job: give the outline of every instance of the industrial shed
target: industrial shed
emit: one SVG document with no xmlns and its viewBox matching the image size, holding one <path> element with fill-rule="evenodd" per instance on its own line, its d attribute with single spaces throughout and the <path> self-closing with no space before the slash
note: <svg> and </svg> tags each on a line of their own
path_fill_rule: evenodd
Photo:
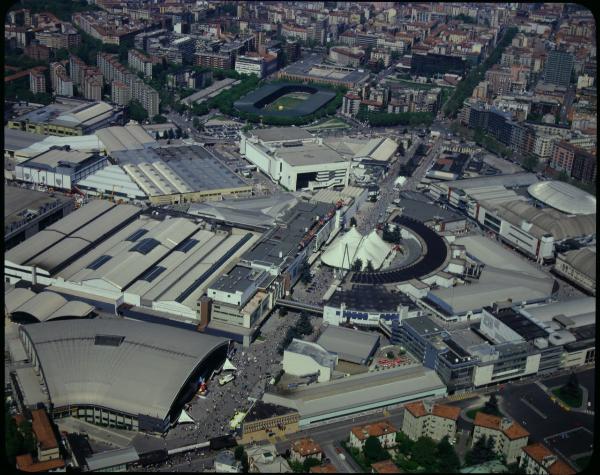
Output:
<svg viewBox="0 0 600 475">
<path fill-rule="evenodd" d="M 20 327 L 19 334 L 30 359 L 38 369 L 52 404 L 52 411 L 55 418 L 74 416 L 93 423 L 142 431 L 163 432 L 176 420 L 182 407 L 195 392 L 199 378 L 207 375 L 225 360 L 228 343 L 225 339 L 166 326 L 119 319 L 99 319 L 39 323 Z"/>
<path fill-rule="evenodd" d="M 328 352 L 337 354 L 339 359 L 357 364 L 366 365 L 374 354 L 379 344 L 379 335 L 376 333 L 366 332 L 333 325 L 328 325 L 320 336 L 316 343 Z"/>
<path fill-rule="evenodd" d="M 28 289 L 22 288 L 16 288 L 5 294 L 5 306 L 7 311 L 13 320 L 23 323 L 39 322 L 64 319 L 77 318 L 83 318 L 89 316 L 95 308 L 90 305 L 80 301 L 68 301 L 60 295 L 54 292 L 48 291 L 44 291 L 37 294 Z"/>
</svg>

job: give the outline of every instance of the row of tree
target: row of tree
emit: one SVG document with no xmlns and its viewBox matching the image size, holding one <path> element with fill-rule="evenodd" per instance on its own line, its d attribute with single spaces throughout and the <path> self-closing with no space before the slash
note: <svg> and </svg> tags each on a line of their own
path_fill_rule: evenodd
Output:
<svg viewBox="0 0 600 475">
<path fill-rule="evenodd" d="M 447 117 L 456 117 L 459 110 L 463 105 L 465 99 L 471 96 L 474 89 L 485 77 L 485 73 L 489 68 L 500 60 L 502 53 L 506 46 L 510 44 L 517 31 L 514 27 L 508 29 L 490 56 L 480 65 L 471 69 L 464 79 L 457 85 L 453 94 L 444 106 L 443 111 Z"/>
<path fill-rule="evenodd" d="M 35 454 L 37 447 L 35 437 L 33 433 L 31 421 L 26 420 L 22 421 L 18 426 L 16 420 L 11 416 L 8 403 L 5 399 L 5 448 L 8 459 L 14 464 L 16 456 L 28 453 Z"/>
<path fill-rule="evenodd" d="M 296 324 L 288 329 L 284 338 L 280 344 L 277 350 L 279 354 L 283 354 L 283 352 L 291 342 L 295 338 L 301 337 L 305 335 L 309 335 L 313 333 L 313 329 L 314 330 L 309 317 L 305 312 L 302 312 Z"/>
<path fill-rule="evenodd" d="M 395 244 L 400 244 L 402 241 L 401 232 L 399 226 L 394 226 L 393 230 L 387 222 L 383 227 L 382 234 L 382 239 L 387 242 Z"/>
<path fill-rule="evenodd" d="M 411 471 L 422 471 L 426 473 L 456 473 L 460 468 L 460 460 L 449 440 L 447 436 L 442 439 L 439 443 L 428 437 L 421 437 L 415 441 L 408 438 L 401 430 L 396 437 L 398 454 L 395 459 L 395 462 L 401 470 L 408 472 Z"/>
</svg>

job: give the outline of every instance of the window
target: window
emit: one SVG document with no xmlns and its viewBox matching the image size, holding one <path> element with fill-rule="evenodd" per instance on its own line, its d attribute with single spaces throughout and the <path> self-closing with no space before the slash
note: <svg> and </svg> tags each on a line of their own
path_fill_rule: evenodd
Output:
<svg viewBox="0 0 600 475">
<path fill-rule="evenodd" d="M 126 241 L 134 242 L 138 240 L 141 236 L 145 235 L 148 231 L 147 229 L 140 229 L 136 231 L 127 238 Z"/>
<path fill-rule="evenodd" d="M 88 269 L 96 270 L 112 258 L 112 256 L 104 255 L 102 255 L 97 259 L 87 266 Z"/>
<path fill-rule="evenodd" d="M 96 335 L 95 338 L 94 344 L 98 346 L 110 346 L 117 347 L 121 345 L 124 340 L 125 336 L 109 335 Z"/>
<path fill-rule="evenodd" d="M 186 253 L 196 245 L 199 241 L 195 239 L 186 239 L 177 245 L 174 250 Z"/>
<path fill-rule="evenodd" d="M 152 282 L 158 276 L 163 272 L 167 269 L 166 268 L 161 266 L 152 266 L 140 279 L 140 280 L 144 280 L 148 282 Z"/>
<path fill-rule="evenodd" d="M 154 248 L 160 244 L 160 242 L 153 238 L 147 238 L 142 240 L 133 247 L 132 247 L 131 251 L 135 251 L 141 254 L 145 255 L 152 251 Z"/>
</svg>

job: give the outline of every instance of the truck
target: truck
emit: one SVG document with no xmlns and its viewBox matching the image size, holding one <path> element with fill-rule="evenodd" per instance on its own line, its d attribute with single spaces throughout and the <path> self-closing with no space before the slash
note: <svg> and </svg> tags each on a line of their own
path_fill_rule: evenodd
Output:
<svg viewBox="0 0 600 475">
<path fill-rule="evenodd" d="M 227 374 L 219 379 L 218 382 L 220 386 L 223 386 L 232 381 L 235 379 L 235 375 L 231 374 Z"/>
</svg>

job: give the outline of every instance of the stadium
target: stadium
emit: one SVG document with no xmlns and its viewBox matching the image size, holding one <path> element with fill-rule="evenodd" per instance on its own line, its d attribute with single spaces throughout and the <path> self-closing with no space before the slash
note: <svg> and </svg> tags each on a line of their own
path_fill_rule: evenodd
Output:
<svg viewBox="0 0 600 475">
<path fill-rule="evenodd" d="M 335 92 L 306 85 L 285 83 L 283 84 L 269 84 L 251 92 L 234 103 L 234 107 L 242 112 L 264 116 L 285 117 L 293 118 L 305 116 L 313 113 L 327 104 L 337 96 Z"/>
<path fill-rule="evenodd" d="M 20 326 L 19 335 L 28 357 L 34 365 L 54 418 L 77 417 L 94 424 L 163 434 L 177 420 L 183 407 L 195 393 L 200 379 L 209 376 L 212 371 L 224 362 L 228 347 L 227 339 L 162 325 L 118 319 L 85 319 L 44 322 Z"/>
</svg>

